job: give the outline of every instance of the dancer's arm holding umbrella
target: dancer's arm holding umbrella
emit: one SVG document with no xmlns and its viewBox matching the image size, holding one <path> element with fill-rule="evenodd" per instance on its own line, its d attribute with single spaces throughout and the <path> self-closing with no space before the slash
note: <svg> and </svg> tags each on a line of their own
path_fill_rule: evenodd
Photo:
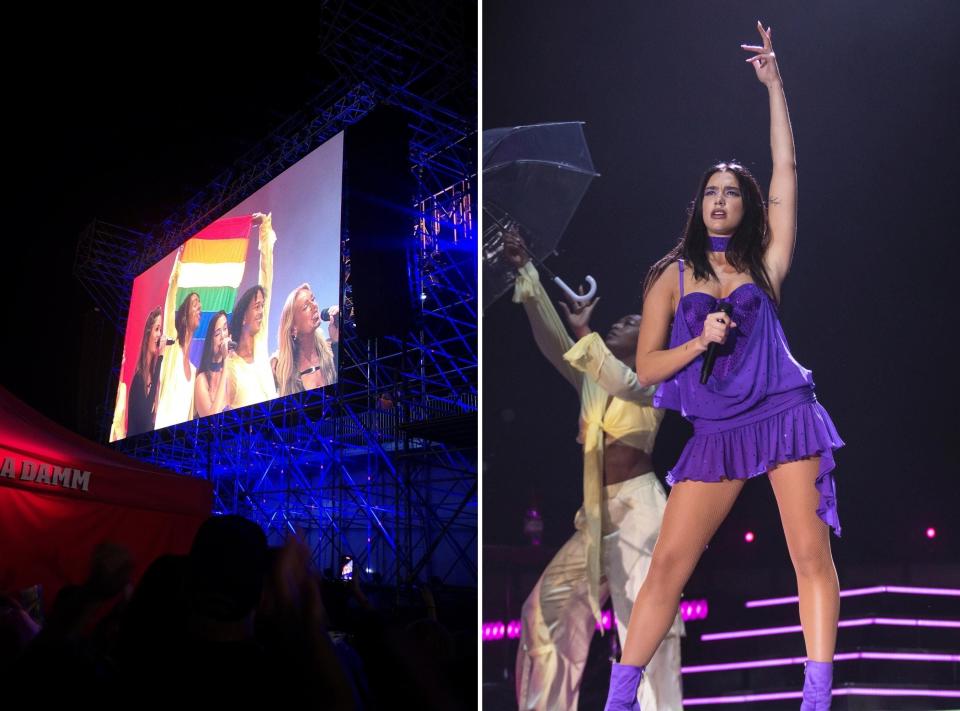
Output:
<svg viewBox="0 0 960 711">
<path fill-rule="evenodd" d="M 513 299 L 515 303 L 522 303 L 529 319 L 535 340 L 542 354 L 573 387 L 580 390 L 583 375 L 572 367 L 563 359 L 563 355 L 572 347 L 574 343 L 539 279 L 538 273 L 531 262 L 530 257 L 519 235 L 515 231 L 507 234 L 505 238 L 505 255 L 510 264 L 518 270 Z"/>
</svg>

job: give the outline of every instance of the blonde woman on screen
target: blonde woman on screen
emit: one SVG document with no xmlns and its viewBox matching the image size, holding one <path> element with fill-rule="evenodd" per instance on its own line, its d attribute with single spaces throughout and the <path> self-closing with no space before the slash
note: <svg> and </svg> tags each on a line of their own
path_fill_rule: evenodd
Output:
<svg viewBox="0 0 960 711">
<path fill-rule="evenodd" d="M 278 334 L 279 349 L 275 365 L 276 380 L 281 396 L 321 387 L 334 383 L 336 379 L 336 368 L 333 350 L 320 328 L 321 314 L 310 285 L 304 282 L 289 294 L 281 312 Z M 337 316 L 335 306 L 328 309 L 332 325 Z"/>
</svg>

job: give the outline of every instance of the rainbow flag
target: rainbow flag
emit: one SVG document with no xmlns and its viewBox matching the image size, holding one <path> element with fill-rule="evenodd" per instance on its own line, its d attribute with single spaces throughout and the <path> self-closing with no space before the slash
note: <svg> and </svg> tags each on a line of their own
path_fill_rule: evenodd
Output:
<svg viewBox="0 0 960 711">
<path fill-rule="evenodd" d="M 237 289 L 243 277 L 252 219 L 250 215 L 239 217 L 223 218 L 212 223 L 186 242 L 181 257 L 181 264 L 176 297 L 178 307 L 191 291 L 199 293 L 202 311 L 200 323 L 192 341 L 189 356 L 194 365 L 199 365 L 207 329 L 214 315 L 222 309 L 231 314 L 237 297 Z"/>
</svg>

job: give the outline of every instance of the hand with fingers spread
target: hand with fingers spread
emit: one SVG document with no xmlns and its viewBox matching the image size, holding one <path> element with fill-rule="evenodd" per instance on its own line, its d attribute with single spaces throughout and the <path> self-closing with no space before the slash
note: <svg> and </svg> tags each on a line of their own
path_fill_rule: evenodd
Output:
<svg viewBox="0 0 960 711">
<path fill-rule="evenodd" d="M 705 351 L 711 343 L 725 344 L 730 330 L 737 327 L 736 323 L 722 311 L 717 311 L 710 314 L 705 318 L 704 327 L 701 333 L 697 338 L 700 345 Z"/>
<path fill-rule="evenodd" d="M 758 20 L 757 27 L 762 39 L 762 46 L 741 44 L 741 48 L 755 54 L 745 61 L 753 64 L 758 79 L 767 87 L 781 82 L 775 54 L 772 45 L 772 27 L 765 28 Z"/>
<path fill-rule="evenodd" d="M 590 333 L 591 329 L 589 323 L 592 312 L 596 304 L 599 300 L 599 297 L 595 298 L 588 302 L 584 303 L 578 303 L 565 294 L 565 300 L 558 303 L 567 322 L 577 339 L 582 338 Z M 582 284 L 578 289 L 581 295 L 585 292 Z"/>
</svg>

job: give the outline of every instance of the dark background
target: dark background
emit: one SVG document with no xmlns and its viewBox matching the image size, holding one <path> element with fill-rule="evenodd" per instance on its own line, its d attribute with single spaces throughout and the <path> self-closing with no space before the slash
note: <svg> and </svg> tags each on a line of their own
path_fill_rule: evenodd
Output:
<svg viewBox="0 0 960 711">
<path fill-rule="evenodd" d="M 83 8 L 47 14 L 21 9 L 7 22 L 12 37 L 5 47 L 7 74 L 5 147 L 7 248 L 4 271 L 5 323 L 0 371 L 0 384 L 41 412 L 88 437 L 95 437 L 109 384 L 114 333 L 72 273 L 78 235 L 93 218 L 146 233 L 226 169 L 335 78 L 334 71 L 318 54 L 322 29 L 318 14 L 275 4 L 251 14 L 225 10 L 165 7 L 163 14 Z"/>
<path fill-rule="evenodd" d="M 489 127 L 582 119 L 599 178 L 592 184 L 549 266 L 573 284 L 589 273 L 597 279 L 601 296 L 592 325 L 602 333 L 623 313 L 640 311 L 641 284 L 647 268 L 677 241 L 702 170 L 720 160 L 738 159 L 753 171 L 766 191 L 770 175 L 768 99 L 739 45 L 760 43 L 755 21 L 771 25 L 796 139 L 799 181 L 799 229 L 796 256 L 783 292 L 781 318 L 795 357 L 814 372 L 818 395 L 848 445 L 838 452 L 836 473 L 843 538 L 832 540 L 843 587 L 849 585 L 853 568 L 874 570 L 877 585 L 905 575 L 903 565 L 958 568 L 957 380 L 955 258 L 958 239 L 958 70 L 960 66 L 960 4 L 946 2 L 742 3 L 524 3 L 484 1 L 482 126 Z M 523 311 L 505 296 L 483 314 L 483 544 L 523 545 L 523 511 L 534 501 L 544 515 L 546 546 L 559 546 L 573 531 L 573 516 L 582 499 L 581 452 L 576 442 L 578 398 L 536 350 Z M 790 593 L 795 585 L 771 488 L 764 477 L 749 483 L 702 560 L 698 575 L 731 567 L 769 566 L 780 573 L 776 585 Z M 660 476 L 676 461 L 690 430 L 677 413 L 667 413 L 654 456 Z M 742 542 L 747 529 L 758 534 L 755 544 Z M 939 534 L 932 542 L 923 533 L 932 524 Z"/>
</svg>

